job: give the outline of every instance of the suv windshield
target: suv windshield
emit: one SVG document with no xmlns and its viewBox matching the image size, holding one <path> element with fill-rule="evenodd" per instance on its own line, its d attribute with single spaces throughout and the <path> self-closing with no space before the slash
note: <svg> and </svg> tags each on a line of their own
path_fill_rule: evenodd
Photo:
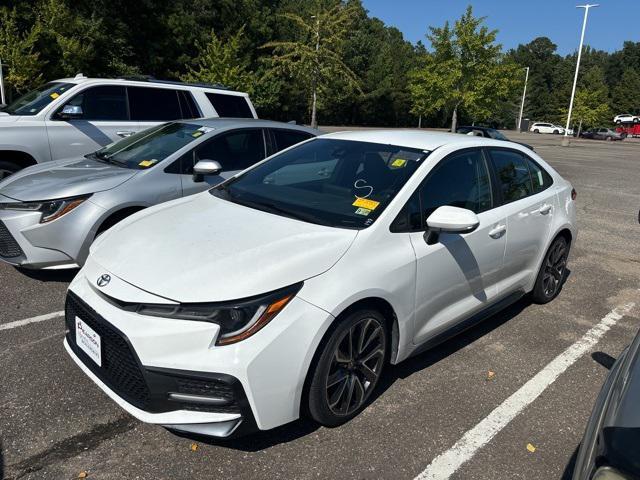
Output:
<svg viewBox="0 0 640 480">
<path fill-rule="evenodd" d="M 389 145 L 333 139 L 315 139 L 300 145 L 276 156 L 210 191 L 215 196 L 254 208 L 314 223 L 336 227 L 362 229 L 372 224 L 428 155 L 427 151 Z"/>
<path fill-rule="evenodd" d="M 489 135 L 492 139 L 502 140 L 505 141 L 509 141 L 507 137 L 502 134 L 502 133 L 495 129 L 490 128 L 486 130 Z"/>
<path fill-rule="evenodd" d="M 140 170 L 151 168 L 186 145 L 194 141 L 212 129 L 195 124 L 187 123 L 168 123 L 144 131 L 107 146 L 93 153 L 88 155 L 126 168 Z"/>
<path fill-rule="evenodd" d="M 3 109 L 4 112 L 13 115 L 24 115 L 28 116 L 37 114 L 46 106 L 75 85 L 71 83 L 55 82 L 50 82 L 22 96 L 12 103 Z"/>
</svg>

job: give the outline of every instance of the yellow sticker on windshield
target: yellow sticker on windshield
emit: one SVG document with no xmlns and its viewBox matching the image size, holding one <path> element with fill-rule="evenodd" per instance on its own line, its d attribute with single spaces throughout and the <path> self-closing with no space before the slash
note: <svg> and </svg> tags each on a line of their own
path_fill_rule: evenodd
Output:
<svg viewBox="0 0 640 480">
<path fill-rule="evenodd" d="M 380 202 L 364 198 L 362 198 L 358 197 L 353 203 L 352 205 L 358 207 L 365 208 L 363 209 L 373 210 L 378 206 Z"/>
<path fill-rule="evenodd" d="M 367 216 L 370 214 L 371 210 L 364 208 L 358 208 L 355 212 L 355 214 L 360 215 Z"/>
<path fill-rule="evenodd" d="M 203 135 L 203 132 L 201 131 L 195 131 L 192 135 L 192 137 L 197 138 L 202 135 Z"/>
<path fill-rule="evenodd" d="M 144 160 L 140 162 L 139 162 L 138 166 L 146 168 L 149 167 L 156 163 L 157 161 L 156 159 L 153 159 L 149 160 Z"/>
<path fill-rule="evenodd" d="M 396 158 L 391 164 L 391 167 L 394 168 L 401 168 L 405 166 L 407 162 L 405 159 Z"/>
<path fill-rule="evenodd" d="M 50 96 L 52 99 L 55 99 L 59 97 L 59 94 L 55 92 L 53 93 L 51 93 Z"/>
</svg>

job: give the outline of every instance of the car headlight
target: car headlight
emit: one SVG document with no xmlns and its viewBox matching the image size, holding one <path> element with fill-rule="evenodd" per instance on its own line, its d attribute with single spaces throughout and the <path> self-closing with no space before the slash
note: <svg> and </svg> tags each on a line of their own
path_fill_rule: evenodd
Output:
<svg viewBox="0 0 640 480">
<path fill-rule="evenodd" d="M 627 476 L 608 466 L 604 466 L 599 468 L 595 473 L 592 478 L 592 480 L 630 480 Z"/>
<path fill-rule="evenodd" d="M 303 284 L 299 283 L 265 295 L 235 302 L 199 303 L 172 305 L 158 304 L 125 304 L 118 302 L 123 309 L 143 315 L 190 320 L 211 322 L 219 325 L 221 329 L 215 344 L 220 346 L 236 343 L 253 335 L 259 331 L 278 315 L 301 288 Z"/>
<path fill-rule="evenodd" d="M 40 223 L 46 223 L 61 217 L 74 209 L 88 199 L 90 195 L 89 196 L 77 197 L 38 202 L 3 203 L 0 203 L 0 210 L 33 211 L 42 212 Z"/>
</svg>

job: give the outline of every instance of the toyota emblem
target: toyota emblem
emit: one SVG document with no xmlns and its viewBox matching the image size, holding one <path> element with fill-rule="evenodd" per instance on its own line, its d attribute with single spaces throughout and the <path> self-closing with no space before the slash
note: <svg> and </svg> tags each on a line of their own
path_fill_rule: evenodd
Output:
<svg viewBox="0 0 640 480">
<path fill-rule="evenodd" d="M 100 287 L 104 287 L 108 285 L 111 279 L 110 275 L 108 274 L 102 274 L 97 280 L 97 285 Z"/>
</svg>

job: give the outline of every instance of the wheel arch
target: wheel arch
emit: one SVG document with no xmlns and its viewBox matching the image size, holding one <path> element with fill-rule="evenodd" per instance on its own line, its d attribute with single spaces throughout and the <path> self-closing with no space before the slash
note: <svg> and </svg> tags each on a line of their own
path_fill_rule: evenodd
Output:
<svg viewBox="0 0 640 480">
<path fill-rule="evenodd" d="M 94 239 L 99 235 L 105 231 L 131 215 L 148 207 L 140 205 L 131 205 L 113 211 L 106 216 L 102 221 L 97 229 L 95 234 Z"/>
<path fill-rule="evenodd" d="M 34 157 L 30 154 L 24 151 L 7 149 L 2 149 L 0 152 L 0 161 L 5 161 L 14 163 L 18 165 L 22 169 L 34 165 L 38 163 Z"/>
</svg>

